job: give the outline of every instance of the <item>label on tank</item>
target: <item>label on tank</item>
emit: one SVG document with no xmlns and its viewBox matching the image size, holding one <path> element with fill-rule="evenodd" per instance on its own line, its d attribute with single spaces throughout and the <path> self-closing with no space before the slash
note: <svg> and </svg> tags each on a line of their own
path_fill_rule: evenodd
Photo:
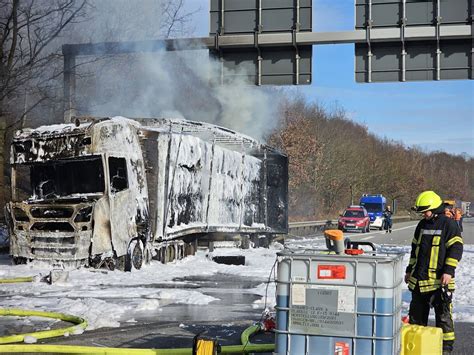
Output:
<svg viewBox="0 0 474 355">
<path fill-rule="evenodd" d="M 337 286 L 294 284 L 291 289 L 291 302 L 289 314 L 290 321 L 289 328 L 289 332 L 301 332 L 306 334 L 323 335 L 330 335 L 353 336 L 355 328 L 355 287 L 351 286 Z"/>
<path fill-rule="evenodd" d="M 346 266 L 344 265 L 318 265 L 317 270 L 317 278 L 320 279 L 345 279 L 346 277 Z"/>
</svg>

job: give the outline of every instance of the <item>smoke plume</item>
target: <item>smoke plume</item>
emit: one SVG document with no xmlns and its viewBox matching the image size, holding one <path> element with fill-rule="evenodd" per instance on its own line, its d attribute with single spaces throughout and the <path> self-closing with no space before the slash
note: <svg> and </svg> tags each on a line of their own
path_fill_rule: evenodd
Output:
<svg viewBox="0 0 474 355">
<path fill-rule="evenodd" d="M 233 78 L 220 84 L 221 64 L 210 56 L 207 49 L 195 50 L 184 50 L 168 52 L 164 49 L 150 54 L 144 44 L 137 47 L 138 53 L 105 56 L 101 55 L 78 57 L 76 102 L 78 113 L 82 115 L 140 117 L 160 117 L 181 118 L 212 123 L 245 133 L 259 140 L 273 127 L 276 115 L 275 91 L 267 88 L 257 87 L 245 81 L 246 74 L 243 68 L 239 73 L 224 71 L 224 76 Z M 97 0 L 93 3 L 94 12 L 91 19 L 76 26 L 73 37 L 79 42 L 143 41 L 162 38 L 165 32 L 170 34 L 170 19 L 166 15 L 166 7 L 173 0 L 163 0 L 159 1 L 143 0 L 131 2 L 124 0 Z M 177 20 L 173 28 L 179 28 L 178 34 L 186 33 L 187 25 Z"/>
</svg>

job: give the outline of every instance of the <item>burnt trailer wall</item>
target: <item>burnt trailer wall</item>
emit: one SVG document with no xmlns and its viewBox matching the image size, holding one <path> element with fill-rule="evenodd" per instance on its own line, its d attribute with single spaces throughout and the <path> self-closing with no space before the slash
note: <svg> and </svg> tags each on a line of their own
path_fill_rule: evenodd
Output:
<svg viewBox="0 0 474 355">
<path fill-rule="evenodd" d="M 165 191 L 166 195 L 164 208 L 165 234 L 168 236 L 187 230 L 206 230 L 208 221 L 207 218 L 210 186 L 209 185 L 210 179 L 209 179 L 212 162 L 212 146 L 193 136 L 185 135 L 172 134 L 167 138 L 170 139 L 167 178 L 168 183 Z"/>
<path fill-rule="evenodd" d="M 142 143 L 146 163 L 149 197 L 154 239 L 171 239 L 188 234 L 215 232 L 238 233 L 285 233 L 287 229 L 286 181 L 287 174 L 286 157 L 279 155 L 279 161 L 274 153 L 269 157 L 272 161 L 266 173 L 266 155 L 253 156 L 242 151 L 234 151 L 192 135 L 163 132 L 146 132 Z M 267 173 L 273 177 L 267 178 Z"/>
<path fill-rule="evenodd" d="M 147 175 L 151 222 L 154 240 L 175 239 L 186 235 L 218 232 L 230 234 L 249 233 L 287 233 L 287 209 L 288 179 L 287 158 L 279 152 L 252 139 L 221 127 L 192 121 L 159 119 L 149 120 L 143 119 L 141 128 L 142 146 Z"/>
</svg>

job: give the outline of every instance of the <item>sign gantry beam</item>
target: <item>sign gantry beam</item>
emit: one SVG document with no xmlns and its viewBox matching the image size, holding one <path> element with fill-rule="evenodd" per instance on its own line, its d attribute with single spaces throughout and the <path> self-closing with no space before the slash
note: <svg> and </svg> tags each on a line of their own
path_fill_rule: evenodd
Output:
<svg viewBox="0 0 474 355">
<path fill-rule="evenodd" d="M 257 50 L 265 48 L 279 48 L 287 46 L 299 48 L 306 46 L 332 44 L 367 44 L 367 29 L 357 29 L 352 31 L 332 32 L 291 32 L 217 35 L 208 37 L 123 42 L 111 42 L 80 44 L 71 44 L 63 45 L 62 50 L 64 57 L 64 82 L 65 114 L 67 122 L 74 114 L 75 70 L 76 57 L 90 55 L 109 55 L 125 53 L 149 52 L 206 49 L 217 52 L 224 50 L 229 50 L 243 48 L 253 48 Z M 468 25 L 440 25 L 439 28 L 431 26 L 424 26 L 393 28 L 370 28 L 370 43 L 405 43 L 413 41 L 461 40 L 474 42 L 474 26 Z M 258 85 L 261 85 L 261 63 L 258 72 Z"/>
<path fill-rule="evenodd" d="M 309 45 L 367 43 L 366 30 L 354 30 L 352 31 L 328 32 L 314 32 L 245 34 L 175 39 L 123 42 L 112 42 L 81 44 L 72 44 L 64 45 L 62 51 L 65 56 L 98 55 L 144 52 L 209 49 L 250 47 L 254 46 L 265 47 L 293 45 L 296 36 L 296 46 Z M 471 25 L 448 25 L 439 27 L 439 39 L 452 39 L 471 40 L 474 36 Z M 419 27 L 405 27 L 403 35 L 403 41 L 437 40 L 437 29 L 432 26 L 421 26 Z M 402 37 L 402 28 L 372 28 L 370 36 L 370 42 L 400 42 Z"/>
</svg>

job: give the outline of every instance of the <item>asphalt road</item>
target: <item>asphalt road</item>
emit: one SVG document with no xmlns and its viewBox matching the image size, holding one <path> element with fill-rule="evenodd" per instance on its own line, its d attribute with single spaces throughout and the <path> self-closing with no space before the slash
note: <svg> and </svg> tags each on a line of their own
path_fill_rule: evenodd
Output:
<svg viewBox="0 0 474 355">
<path fill-rule="evenodd" d="M 244 289 L 253 288 L 262 281 L 223 275 L 219 277 L 193 279 L 193 283 L 198 284 L 202 292 L 220 299 L 220 302 L 213 302 L 205 307 L 193 305 L 175 305 L 165 306 L 159 320 L 153 319 L 146 320 L 138 324 L 123 325 L 119 328 L 104 328 L 78 335 L 44 340 L 38 343 L 85 345 L 103 347 L 144 348 L 173 348 L 192 347 L 192 340 L 195 335 L 205 331 L 206 336 L 217 338 L 222 345 L 233 345 L 240 344 L 240 333 L 254 322 L 260 320 L 261 310 L 256 310 L 251 307 L 253 301 L 260 297 L 240 291 Z M 395 224 L 393 232 L 388 234 L 383 231 L 372 231 L 366 234 L 354 233 L 346 233 L 353 240 L 371 241 L 378 244 L 409 245 L 413 237 L 416 221 Z M 456 331 L 457 337 L 455 355 L 472 355 L 472 334 L 474 334 L 474 323 L 456 323 Z M 474 218 L 464 220 L 464 231 L 463 236 L 466 244 L 474 244 Z M 272 334 L 268 333 L 260 336 L 252 341 L 270 343 L 274 342 Z"/>
</svg>

